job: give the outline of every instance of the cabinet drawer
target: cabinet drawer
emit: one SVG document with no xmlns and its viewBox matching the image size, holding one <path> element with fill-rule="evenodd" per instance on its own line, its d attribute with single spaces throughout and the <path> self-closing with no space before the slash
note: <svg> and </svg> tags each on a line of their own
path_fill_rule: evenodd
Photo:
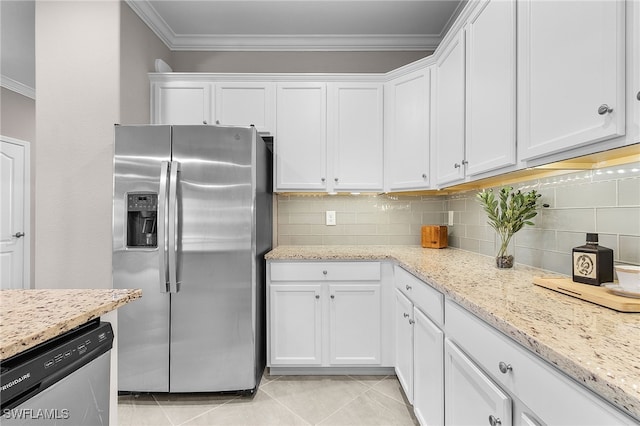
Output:
<svg viewBox="0 0 640 426">
<path fill-rule="evenodd" d="M 396 265 L 395 270 L 395 286 L 412 301 L 414 305 L 433 320 L 437 324 L 442 326 L 444 321 L 444 316 L 443 305 L 444 301 L 443 294 L 434 289 L 424 282 L 402 268 Z"/>
<path fill-rule="evenodd" d="M 501 386 L 512 393 L 547 424 L 580 424 L 584 425 L 611 424 L 630 424 L 628 418 L 592 392 L 572 380 L 520 345 L 455 303 L 447 299 L 445 306 L 447 336 L 466 352 L 487 373 Z M 558 401 L 563 401 L 559 406 Z"/>
<path fill-rule="evenodd" d="M 379 281 L 381 276 L 380 267 L 380 262 L 272 262 L 270 276 L 271 281 L 374 281 Z"/>
</svg>

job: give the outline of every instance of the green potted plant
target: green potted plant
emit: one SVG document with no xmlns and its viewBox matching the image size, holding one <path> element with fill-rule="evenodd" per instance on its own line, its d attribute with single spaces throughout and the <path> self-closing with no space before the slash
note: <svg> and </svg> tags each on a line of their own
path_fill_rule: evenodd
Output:
<svg viewBox="0 0 640 426">
<path fill-rule="evenodd" d="M 531 221 L 537 214 L 538 200 L 541 195 L 534 190 L 524 193 L 519 190 L 514 192 L 512 187 L 506 186 L 499 191 L 497 199 L 494 193 L 493 189 L 483 190 L 479 192 L 477 196 L 484 210 L 488 214 L 488 219 L 487 223 L 498 233 L 500 244 L 496 258 L 496 266 L 499 268 L 509 268 L 513 267 L 514 261 L 514 256 L 508 253 L 508 247 L 513 235 L 526 225 L 535 225 Z"/>
</svg>

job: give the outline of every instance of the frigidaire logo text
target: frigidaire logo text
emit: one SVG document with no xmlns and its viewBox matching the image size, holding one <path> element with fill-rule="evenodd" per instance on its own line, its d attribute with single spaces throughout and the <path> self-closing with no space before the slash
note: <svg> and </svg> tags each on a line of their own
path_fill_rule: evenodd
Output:
<svg viewBox="0 0 640 426">
<path fill-rule="evenodd" d="M 30 378 L 30 373 L 25 374 L 19 378 L 13 380 L 3 385 L 2 384 L 1 390 L 4 391 L 21 382 L 25 380 Z"/>
</svg>

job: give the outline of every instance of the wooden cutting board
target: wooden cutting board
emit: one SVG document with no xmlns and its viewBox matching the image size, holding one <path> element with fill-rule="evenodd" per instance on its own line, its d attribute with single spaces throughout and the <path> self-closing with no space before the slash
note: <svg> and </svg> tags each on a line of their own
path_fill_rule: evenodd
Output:
<svg viewBox="0 0 640 426">
<path fill-rule="evenodd" d="M 574 297 L 616 310 L 622 312 L 636 313 L 640 312 L 640 299 L 625 297 L 614 294 L 608 289 L 604 287 L 595 286 L 573 282 L 570 278 L 552 277 L 534 277 L 534 284 Z"/>
</svg>

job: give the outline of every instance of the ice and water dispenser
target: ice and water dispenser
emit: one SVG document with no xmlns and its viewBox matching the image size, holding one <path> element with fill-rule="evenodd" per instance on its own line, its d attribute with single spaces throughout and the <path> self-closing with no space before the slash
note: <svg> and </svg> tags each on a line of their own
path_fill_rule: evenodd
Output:
<svg viewBox="0 0 640 426">
<path fill-rule="evenodd" d="M 127 247 L 157 247 L 157 217 L 158 197 L 156 193 L 127 193 Z"/>
</svg>

